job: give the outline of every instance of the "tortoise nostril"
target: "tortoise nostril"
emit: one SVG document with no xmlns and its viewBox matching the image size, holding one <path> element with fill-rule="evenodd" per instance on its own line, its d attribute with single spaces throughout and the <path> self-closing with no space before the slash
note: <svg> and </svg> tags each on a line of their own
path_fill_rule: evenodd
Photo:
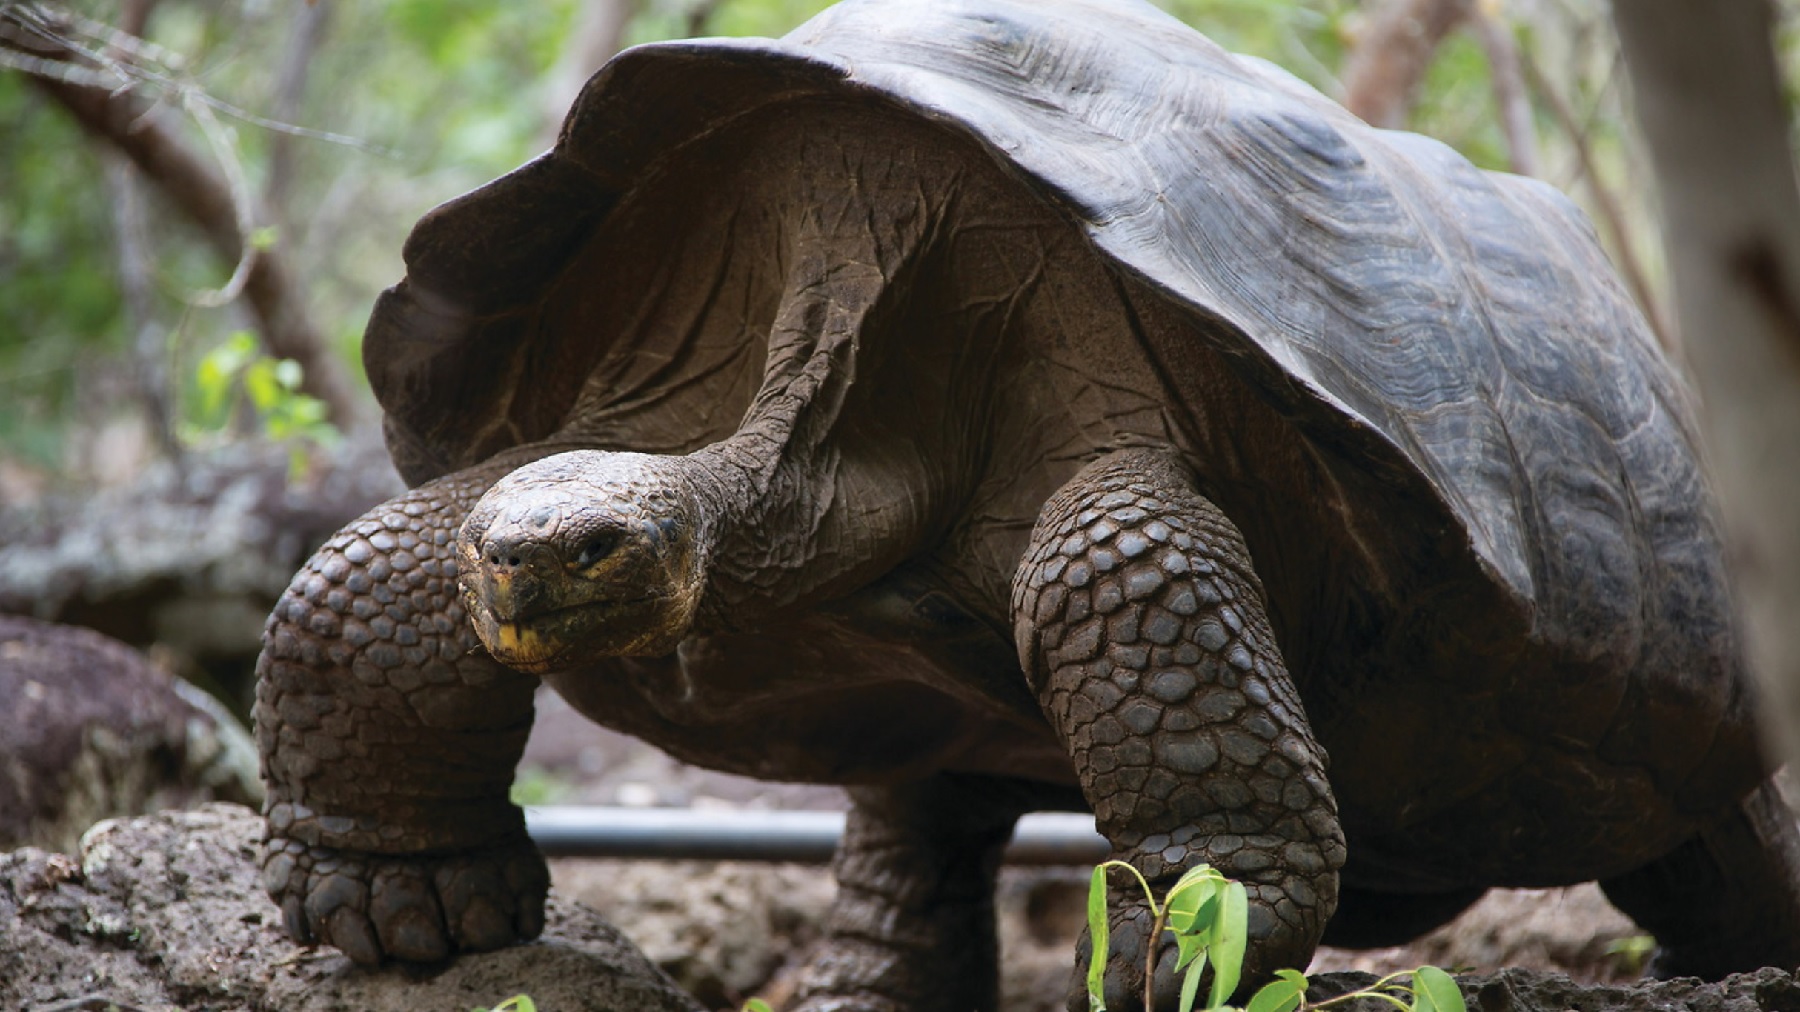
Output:
<svg viewBox="0 0 1800 1012">
<path fill-rule="evenodd" d="M 517 569 L 522 567 L 524 553 L 519 545 L 503 543 L 488 546 L 484 557 L 487 565 L 495 569 Z"/>
</svg>

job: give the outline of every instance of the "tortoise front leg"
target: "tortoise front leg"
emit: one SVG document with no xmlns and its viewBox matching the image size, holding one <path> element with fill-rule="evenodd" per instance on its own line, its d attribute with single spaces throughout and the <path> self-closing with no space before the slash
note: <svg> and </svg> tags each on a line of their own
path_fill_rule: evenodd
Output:
<svg viewBox="0 0 1800 1012">
<path fill-rule="evenodd" d="M 1245 884 L 1250 898 L 1250 942 L 1244 971 L 1247 985 L 1287 966 L 1305 969 L 1334 905 L 1345 847 L 1320 748 L 1314 740 L 1265 616 L 1262 590 L 1239 532 L 1195 487 L 1185 466 L 1168 454 L 1138 450 L 1112 454 L 1083 469 L 1045 505 L 1014 585 L 1013 614 L 1022 663 L 1051 723 L 1064 738 L 1102 834 L 1161 893 L 1189 867 L 1205 862 Z M 1109 1009 L 1139 1008 L 1150 917 L 1137 887 L 1114 880 L 1106 996 Z M 1171 975 L 1175 946 L 1165 940 L 1156 989 L 1158 1006 L 1173 1007 L 1179 988 Z M 1079 967 L 1069 1008 L 1087 1008 Z"/>
<path fill-rule="evenodd" d="M 477 498 L 518 461 L 511 458 L 449 476 L 382 504 L 338 532 L 298 573 L 269 620 L 260 662 L 254 716 L 267 792 L 264 883 L 296 941 L 330 943 L 358 963 L 442 960 L 458 950 L 486 950 L 539 934 L 548 881 L 544 863 L 526 834 L 521 811 L 509 802 L 509 787 L 531 723 L 534 679 L 498 665 L 480 646 L 459 605 L 453 546 L 458 525 Z"/>
</svg>

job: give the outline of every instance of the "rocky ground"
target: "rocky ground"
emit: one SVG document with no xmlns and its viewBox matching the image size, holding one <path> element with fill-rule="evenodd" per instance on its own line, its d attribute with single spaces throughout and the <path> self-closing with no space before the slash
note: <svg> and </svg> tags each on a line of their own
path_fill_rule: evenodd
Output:
<svg viewBox="0 0 1800 1012">
<path fill-rule="evenodd" d="M 552 862 L 553 882 L 562 893 L 609 915 L 667 972 L 711 1007 L 725 1008 L 754 993 L 778 1001 L 789 993 L 792 973 L 816 935 L 833 891 L 823 868 L 782 865 L 565 859 Z M 1403 948 L 1363 951 L 1321 949 L 1309 971 L 1394 972 L 1427 963 L 1487 973 L 1507 968 L 1567 976 L 1575 984 L 1624 986 L 1639 978 L 1648 940 L 1591 885 L 1555 890 L 1496 890 L 1455 922 Z M 594 727 L 552 695 L 540 696 L 536 729 L 526 755 L 523 782 L 540 800 L 568 803 L 776 808 L 842 808 L 842 793 L 829 787 L 769 784 L 687 767 L 630 739 Z M 997 901 L 1001 919 L 1006 1012 L 1046 1012 L 1063 1007 L 1085 903 L 1086 869 L 1004 869 Z M 1631 1007 L 1587 1004 L 1579 1008 Z"/>
<path fill-rule="evenodd" d="M 562 859 L 554 861 L 550 927 L 540 942 L 426 971 L 361 971 L 332 951 L 301 949 L 280 934 L 277 912 L 262 894 L 254 859 L 261 820 L 243 806 L 213 805 L 197 810 L 100 823 L 69 851 L 24 847 L 0 857 L 0 1010 L 356 1010 L 489 1008 L 518 993 L 529 993 L 543 1010 L 613 1009 L 632 1012 L 734 1009 L 754 994 L 780 1007 L 829 907 L 833 886 L 824 867 L 728 862 Z M 1591 887 L 1543 892 L 1496 892 L 1453 924 L 1404 949 L 1363 952 L 1322 951 L 1312 967 L 1322 994 L 1356 985 L 1377 973 L 1429 963 L 1459 969 L 1473 1010 L 1688 1012 L 1800 1012 L 1800 982 L 1772 970 L 1718 984 L 1635 981 L 1642 939 Z M 766 784 L 684 767 L 638 742 L 596 729 L 547 695 L 520 782 L 522 791 L 540 801 L 745 808 L 842 807 L 842 795 L 832 788 Z M 1049 1012 L 1062 1006 L 1082 917 L 1086 870 L 1008 868 L 998 889 L 1007 1012 Z"/>
<path fill-rule="evenodd" d="M 254 742 L 232 715 L 211 696 L 168 672 L 125 644 L 83 628 L 0 613 L 0 850 L 28 843 L 71 852 L 82 834 L 99 818 L 222 800 L 253 803 L 262 796 Z"/>
<path fill-rule="evenodd" d="M 674 986 L 614 928 L 585 907 L 557 898 L 550 904 L 548 928 L 539 943 L 458 961 L 436 973 L 410 974 L 399 969 L 358 970 L 333 951 L 301 949 L 281 935 L 278 912 L 262 897 L 255 858 L 262 822 L 249 808 L 218 803 L 203 809 L 103 823 L 85 837 L 78 856 L 26 848 L 0 857 L 0 1008 L 27 1010 L 220 1010 L 461 1010 L 498 1004 L 515 993 L 530 992 L 544 1010 L 695 1012 L 700 1006 Z"/>
<path fill-rule="evenodd" d="M 627 902 L 604 918 L 566 895 L 581 885 L 564 867 L 553 891 L 547 931 L 538 942 L 422 971 L 357 969 L 333 951 L 298 948 L 280 933 L 274 908 L 259 893 L 255 857 L 260 820 L 246 807 L 215 803 L 201 809 L 99 823 L 72 856 L 28 847 L 0 856 L 0 1008 L 37 1012 L 206 1010 L 213 1012 L 387 1011 L 488 1009 L 519 993 L 530 993 L 539 1009 L 623 1012 L 696 1012 L 717 1006 L 686 993 L 609 922 L 619 922 L 644 939 L 688 932 L 688 942 L 667 949 L 678 969 L 717 959 L 716 978 L 738 970 L 726 953 L 751 951 L 746 936 L 785 931 L 790 942 L 805 934 L 799 925 L 824 897 L 813 872 L 778 871 L 759 885 L 750 872 L 659 866 L 655 877 L 685 884 L 681 897 L 715 905 L 661 922 L 649 915 L 662 901 L 634 907 L 627 876 L 588 868 Z M 1459 977 L 1470 1008 L 1487 1012 L 1793 1012 L 1800 1007 L 1800 980 L 1772 968 L 1710 984 L 1692 980 L 1587 986 L 1558 973 L 1516 968 Z M 1032 925 L 1067 921 L 1031 915 L 1030 888 L 1018 888 L 1016 878 L 1005 891 L 1014 922 Z M 1323 974 L 1314 985 L 1320 998 L 1368 982 L 1369 974 Z M 1008 983 L 1035 996 L 1042 983 L 1028 973 Z M 1052 1007 L 1047 996 L 1013 1000 L 1009 1008 Z M 782 903 L 749 902 L 749 896 L 785 895 Z M 1007 957 L 1017 970 L 1030 962 L 1014 952 Z M 779 976 L 767 994 L 779 1001 Z"/>
</svg>

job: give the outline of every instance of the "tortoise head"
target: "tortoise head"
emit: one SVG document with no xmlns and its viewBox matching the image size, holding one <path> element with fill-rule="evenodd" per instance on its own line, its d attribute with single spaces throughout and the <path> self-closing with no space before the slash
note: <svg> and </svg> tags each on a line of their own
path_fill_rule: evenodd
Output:
<svg viewBox="0 0 1800 1012">
<path fill-rule="evenodd" d="M 484 495 L 465 520 L 458 537 L 457 558 L 462 599 L 480 639 L 494 657 L 508 666 L 539 674 L 569 669 L 603 656 L 656 655 L 671 651 L 688 632 L 706 579 L 702 508 L 680 476 L 676 458 L 579 450 L 546 458 L 511 472 Z"/>
</svg>

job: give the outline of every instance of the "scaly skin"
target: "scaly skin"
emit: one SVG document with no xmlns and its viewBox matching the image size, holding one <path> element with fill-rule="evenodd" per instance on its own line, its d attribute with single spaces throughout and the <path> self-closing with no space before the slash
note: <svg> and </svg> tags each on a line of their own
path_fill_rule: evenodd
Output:
<svg viewBox="0 0 1800 1012">
<path fill-rule="evenodd" d="M 496 478 L 539 452 L 517 451 L 477 468 L 445 477 L 376 507 L 333 537 L 296 576 L 266 626 L 254 715 L 268 793 L 264 883 L 295 940 L 333 944 L 358 964 L 373 965 L 388 959 L 432 963 L 461 950 L 493 950 L 541 931 L 548 874 L 507 792 L 531 722 L 534 679 L 497 664 L 482 650 L 459 605 L 453 554 L 455 533 L 469 507 Z"/>
<path fill-rule="evenodd" d="M 1283 966 L 1305 966 L 1336 903 L 1337 876 L 1346 852 L 1323 762 L 1265 617 L 1262 591 L 1237 528 L 1196 491 L 1184 466 L 1155 451 L 1119 451 L 1086 467 L 1045 505 L 1014 586 L 1014 621 L 1022 662 L 1053 726 L 1064 738 L 1102 833 L 1161 895 L 1188 868 L 1205 861 L 1246 885 L 1250 902 L 1250 941 L 1244 980 L 1254 982 Z M 1149 912 L 1136 884 L 1114 879 L 1106 994 L 1109 1009 L 1139 1007 Z M 1157 1007 L 1177 1000 L 1176 980 L 1159 972 Z M 1086 1009 L 1085 989 L 1078 969 L 1069 1008 Z M 1174 956 L 1171 942 L 1159 958 L 1166 969 Z"/>
<path fill-rule="evenodd" d="M 1030 792 L 1009 781 L 975 776 L 943 775 L 918 783 L 850 788 L 853 808 L 833 868 L 839 886 L 824 943 L 802 974 L 796 1012 L 988 1012 L 999 1008 L 998 953 L 993 904 L 996 871 L 1016 818 L 1032 806 Z"/>
</svg>

